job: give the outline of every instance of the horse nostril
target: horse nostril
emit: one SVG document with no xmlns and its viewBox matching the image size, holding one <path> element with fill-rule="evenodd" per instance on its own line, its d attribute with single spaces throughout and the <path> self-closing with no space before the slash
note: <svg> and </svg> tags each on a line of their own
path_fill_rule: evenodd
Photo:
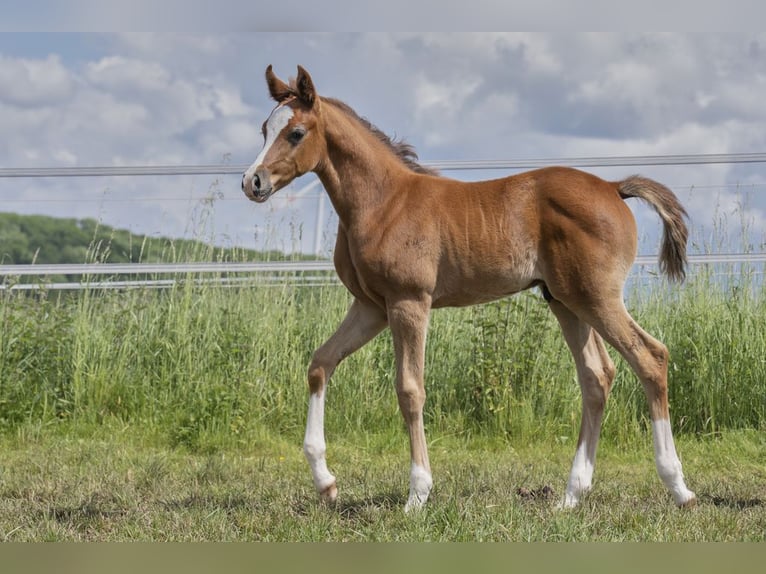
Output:
<svg viewBox="0 0 766 574">
<path fill-rule="evenodd" d="M 260 189 L 261 185 L 260 179 L 258 175 L 254 175 L 253 180 L 253 186 L 255 190 Z"/>
<path fill-rule="evenodd" d="M 245 175 L 243 175 L 241 182 L 241 188 L 243 192 L 245 189 Z"/>
</svg>

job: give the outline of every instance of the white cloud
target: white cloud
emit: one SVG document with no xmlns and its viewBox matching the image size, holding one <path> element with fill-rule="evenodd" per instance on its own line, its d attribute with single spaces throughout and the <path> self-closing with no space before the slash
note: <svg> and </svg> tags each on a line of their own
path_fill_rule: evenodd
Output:
<svg viewBox="0 0 766 574">
<path fill-rule="evenodd" d="M 171 82 L 171 76 L 163 66 L 155 62 L 149 62 L 117 56 L 110 56 L 88 64 L 86 73 L 86 77 L 92 85 L 105 89 L 118 92 L 122 92 L 126 90 L 130 92 L 154 92 L 166 89 Z"/>
<path fill-rule="evenodd" d="M 144 134 L 153 115 L 145 101 L 123 99 L 120 94 L 84 89 L 78 92 L 77 100 L 60 116 L 58 123 L 63 133 L 57 135 L 79 135 L 77 143 L 100 156 L 107 149 L 94 145 L 97 140 L 89 138 L 99 138 L 101 143 L 113 148 L 130 143 L 134 143 L 134 138 Z"/>
<path fill-rule="evenodd" d="M 75 165 L 77 162 L 77 156 L 71 151 L 67 149 L 59 149 L 54 151 L 52 155 L 53 159 L 58 162 L 64 164 Z"/>
<path fill-rule="evenodd" d="M 426 131 L 426 144 L 437 146 L 442 146 L 460 137 L 459 130 L 453 129 L 455 116 L 459 113 L 463 113 L 469 99 L 475 92 L 480 83 L 479 79 L 465 78 L 461 83 L 443 83 L 420 77 L 415 87 L 415 117 L 418 123 Z"/>
<path fill-rule="evenodd" d="M 151 58 L 178 61 L 184 58 L 191 60 L 199 60 L 200 58 L 211 57 L 217 58 L 224 57 L 231 47 L 231 37 L 224 34 L 189 34 L 162 32 L 132 32 L 128 33 L 119 33 L 112 36 L 116 49 L 128 52 L 144 59 Z"/>
<path fill-rule="evenodd" d="M 121 100 L 139 100 L 148 102 L 148 107 L 155 111 L 152 115 L 153 121 L 162 123 L 173 118 L 178 125 L 177 129 L 183 129 L 194 123 L 212 119 L 217 115 L 229 116 L 250 114 L 253 110 L 243 102 L 238 89 L 227 80 L 214 80 L 203 77 L 180 77 L 172 73 L 164 66 L 156 62 L 111 56 L 89 64 L 86 76 L 91 85 Z"/>
<path fill-rule="evenodd" d="M 20 58 L 11 58 L 0 56 L 0 101 L 16 106 L 33 107 L 54 105 L 66 100 L 71 96 L 73 89 L 73 82 L 69 72 L 62 64 L 59 57 L 55 55 L 49 55 L 45 60 L 39 60 Z"/>
<path fill-rule="evenodd" d="M 657 96 L 660 80 L 657 68 L 642 62 L 618 62 L 608 65 L 600 76 L 583 82 L 575 93 L 570 98 L 575 104 L 590 105 L 608 105 L 615 102 L 623 102 L 640 107 L 650 106 Z"/>
<path fill-rule="evenodd" d="M 86 62 L 80 71 L 66 68 L 59 57 L 53 56 L 43 60 L 0 58 L 0 129 L 15 136 L 3 140 L 0 147 L 6 165 L 43 161 L 71 164 L 78 159 L 88 165 L 110 163 L 117 157 L 130 157 L 138 163 L 154 163 L 159 156 L 183 157 L 183 163 L 208 162 L 212 160 L 201 156 L 208 144 L 198 146 L 194 137 L 210 140 L 218 127 L 213 122 L 233 117 L 245 124 L 254 110 L 244 102 L 236 84 L 227 79 L 216 81 L 206 77 L 184 77 L 174 74 L 163 63 L 124 56 L 111 55 Z M 68 155 L 61 155 L 62 145 L 67 145 Z"/>
<path fill-rule="evenodd" d="M 252 113 L 253 109 L 242 101 L 241 95 L 237 90 L 226 87 L 212 87 L 212 104 L 219 114 L 226 116 L 244 116 Z"/>
<path fill-rule="evenodd" d="M 203 157 L 210 158 L 211 163 L 235 153 L 242 155 L 250 154 L 251 160 L 255 158 L 263 143 L 263 139 L 260 129 L 260 124 L 255 121 L 242 118 L 235 118 L 216 122 L 216 129 L 207 131 L 200 135 L 199 142 Z"/>
<path fill-rule="evenodd" d="M 559 55 L 552 51 L 548 37 L 539 34 L 523 32 L 495 32 L 493 33 L 457 33 L 453 34 L 435 33 L 424 34 L 416 36 L 430 52 L 447 55 L 441 63 L 447 66 L 458 65 L 462 62 L 470 62 L 477 68 L 484 68 L 487 62 L 504 63 L 512 52 L 523 63 L 528 71 L 534 73 L 555 73 L 561 70 L 561 60 Z"/>
</svg>

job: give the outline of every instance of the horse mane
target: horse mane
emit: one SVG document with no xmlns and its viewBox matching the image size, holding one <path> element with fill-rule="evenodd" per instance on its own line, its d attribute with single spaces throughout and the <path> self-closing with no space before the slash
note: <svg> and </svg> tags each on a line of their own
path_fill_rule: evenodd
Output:
<svg viewBox="0 0 766 574">
<path fill-rule="evenodd" d="M 412 145 L 407 143 L 401 139 L 397 140 L 393 139 L 378 128 L 367 119 L 358 115 L 356 111 L 343 101 L 334 98 L 322 97 L 322 101 L 331 105 L 340 111 L 358 122 L 390 150 L 407 168 L 416 173 L 428 175 L 440 175 L 437 169 L 424 166 L 418 162 L 418 155 Z M 288 86 L 288 93 L 295 97 L 299 97 L 299 91 L 296 83 L 296 79 L 291 77 Z"/>
<path fill-rule="evenodd" d="M 398 157 L 401 162 L 412 171 L 416 173 L 428 175 L 439 175 L 438 170 L 424 166 L 418 162 L 418 155 L 412 145 L 407 143 L 401 139 L 397 140 L 393 139 L 378 128 L 365 118 L 358 115 L 352 108 L 342 101 L 332 98 L 323 97 L 322 102 L 327 103 L 338 109 L 358 122 Z"/>
</svg>

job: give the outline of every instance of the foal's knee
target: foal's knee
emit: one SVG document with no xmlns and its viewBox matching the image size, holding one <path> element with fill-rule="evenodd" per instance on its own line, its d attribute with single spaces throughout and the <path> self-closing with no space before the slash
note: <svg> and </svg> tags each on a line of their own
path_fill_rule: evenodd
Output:
<svg viewBox="0 0 766 574">
<path fill-rule="evenodd" d="M 397 396 L 400 408 L 403 414 L 407 416 L 420 413 L 425 402 L 426 395 L 423 387 L 415 382 L 411 381 L 402 383 L 397 386 Z"/>
</svg>

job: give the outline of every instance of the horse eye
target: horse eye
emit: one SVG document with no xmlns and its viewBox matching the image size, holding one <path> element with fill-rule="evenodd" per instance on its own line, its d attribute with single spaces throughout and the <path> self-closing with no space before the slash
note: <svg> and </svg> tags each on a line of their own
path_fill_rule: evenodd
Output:
<svg viewBox="0 0 766 574">
<path fill-rule="evenodd" d="M 305 134 L 305 131 L 302 129 L 295 129 L 288 134 L 287 139 L 291 144 L 296 145 L 301 141 Z"/>
</svg>

